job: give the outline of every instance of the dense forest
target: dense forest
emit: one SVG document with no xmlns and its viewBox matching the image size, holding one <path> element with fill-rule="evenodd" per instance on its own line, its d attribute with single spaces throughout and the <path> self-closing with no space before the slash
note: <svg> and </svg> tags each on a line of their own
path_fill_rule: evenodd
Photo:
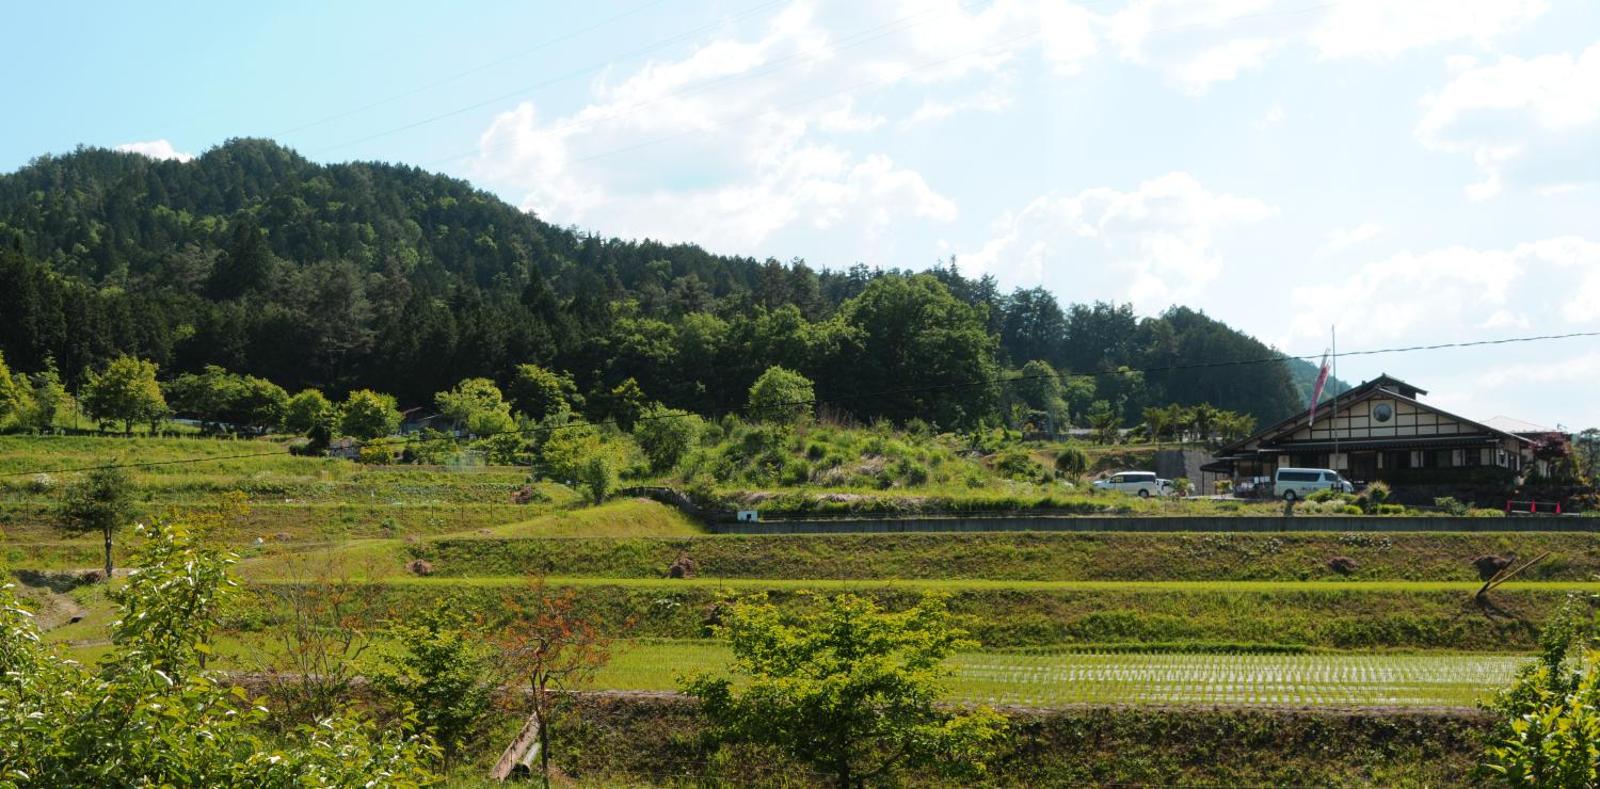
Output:
<svg viewBox="0 0 1600 789">
<path fill-rule="evenodd" d="M 549 224 L 459 180 L 381 162 L 317 165 L 269 140 L 233 140 L 185 163 L 91 148 L 39 159 L 0 179 L 0 352 L 15 370 L 41 370 L 53 362 L 72 386 L 123 352 L 152 360 L 166 378 L 214 365 L 268 379 L 293 391 L 310 385 L 335 393 L 366 387 L 396 394 L 402 406 L 424 404 L 462 379 L 481 376 L 506 382 L 518 364 L 533 363 L 571 374 L 579 390 L 599 402 L 631 377 L 652 400 L 706 414 L 737 410 L 760 372 L 777 364 L 810 377 L 827 408 L 861 418 L 920 419 L 950 427 L 1001 414 L 1009 400 L 1004 385 L 973 385 L 1041 361 L 1062 374 L 1067 411 L 1078 422 L 1093 401 L 1106 401 L 1133 423 L 1146 405 L 1206 403 L 1271 421 L 1302 407 L 1312 368 L 1303 362 L 1191 367 L 1272 356 L 1273 349 L 1197 311 L 1177 306 L 1159 316 L 1140 318 L 1126 304 L 1063 304 L 1042 288 L 1002 293 L 993 277 L 967 277 L 953 260 L 919 273 L 857 264 L 843 269 L 716 255 L 695 246 L 612 239 Z"/>
</svg>

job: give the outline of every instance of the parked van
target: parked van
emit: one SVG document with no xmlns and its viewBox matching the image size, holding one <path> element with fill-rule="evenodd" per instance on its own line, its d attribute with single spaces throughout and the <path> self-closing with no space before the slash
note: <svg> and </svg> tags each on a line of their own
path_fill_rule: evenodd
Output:
<svg viewBox="0 0 1600 789">
<path fill-rule="evenodd" d="M 1154 495 L 1166 495 L 1173 491 L 1171 480 L 1159 479 L 1154 472 L 1125 471 L 1117 473 L 1106 479 L 1097 480 L 1092 483 L 1092 489 L 1114 491 L 1137 495 L 1144 499 Z"/>
<path fill-rule="evenodd" d="M 1331 489 L 1339 492 L 1354 493 L 1354 485 L 1343 478 L 1336 471 L 1328 469 L 1300 468 L 1278 468 L 1273 479 L 1273 492 L 1275 496 L 1290 501 L 1301 499 L 1317 491 Z"/>
</svg>

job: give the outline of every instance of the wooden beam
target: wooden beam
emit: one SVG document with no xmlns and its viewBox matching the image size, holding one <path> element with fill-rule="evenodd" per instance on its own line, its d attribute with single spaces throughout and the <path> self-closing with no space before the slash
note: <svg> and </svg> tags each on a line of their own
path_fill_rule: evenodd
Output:
<svg viewBox="0 0 1600 789">
<path fill-rule="evenodd" d="M 1509 564 L 1493 575 L 1478 591 L 1474 597 L 1482 598 L 1489 591 L 1504 583 L 1513 577 L 1549 556 L 1551 551 L 1546 551 L 1514 569 Z"/>
<path fill-rule="evenodd" d="M 508 780 L 517 766 L 522 766 L 531 773 L 533 769 L 533 762 L 538 758 L 539 748 L 539 726 L 536 716 L 530 715 L 524 726 L 514 740 L 503 753 L 490 773 L 490 779 L 499 782 Z"/>
</svg>

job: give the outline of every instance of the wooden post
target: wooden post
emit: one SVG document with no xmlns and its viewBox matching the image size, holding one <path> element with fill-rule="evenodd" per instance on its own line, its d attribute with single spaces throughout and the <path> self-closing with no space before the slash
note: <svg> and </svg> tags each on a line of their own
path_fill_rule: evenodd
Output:
<svg viewBox="0 0 1600 789">
<path fill-rule="evenodd" d="M 1476 593 L 1475 597 L 1480 598 L 1484 597 L 1489 591 L 1549 556 L 1552 551 L 1546 551 L 1513 570 L 1509 564 L 1489 579 Z"/>
</svg>

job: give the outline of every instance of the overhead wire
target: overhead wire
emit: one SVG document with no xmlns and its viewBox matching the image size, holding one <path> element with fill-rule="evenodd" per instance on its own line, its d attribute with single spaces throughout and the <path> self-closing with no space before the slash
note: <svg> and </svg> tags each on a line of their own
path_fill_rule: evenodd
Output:
<svg viewBox="0 0 1600 789">
<path fill-rule="evenodd" d="M 728 84 L 766 76 L 803 63 L 807 57 L 859 46 L 914 27 L 922 22 L 906 23 L 916 18 L 926 16 L 936 10 L 929 8 L 849 34 L 838 41 L 787 55 L 769 62 L 756 69 L 725 75 L 686 86 L 677 90 L 630 105 L 623 111 L 568 126 L 568 130 L 580 130 L 597 124 L 621 119 L 668 100 L 692 95 Z M 348 147 L 430 124 L 534 91 L 581 74 L 599 70 L 615 63 L 614 59 L 487 99 L 422 118 L 412 122 L 312 151 L 316 155 Z M 480 152 L 479 150 L 443 158 L 449 160 Z"/>
<path fill-rule="evenodd" d="M 432 82 L 328 116 L 273 133 L 271 137 L 282 137 L 349 117 L 391 102 L 441 87 L 464 77 L 478 73 L 557 44 L 609 26 L 665 2 L 665 0 L 649 0 L 641 4 L 585 27 L 543 40 L 535 45 L 453 74 Z M 779 4 L 782 0 L 769 0 L 756 6 L 763 9 Z M 664 40 L 669 42 L 679 39 L 683 34 Z"/>
<path fill-rule="evenodd" d="M 833 399 L 813 398 L 766 404 L 756 411 L 777 411 L 804 406 L 815 407 L 839 400 L 861 400 L 916 393 L 1012 384 L 1054 377 L 1048 374 L 1005 376 L 848 394 Z M 1600 338 L 1600 330 L 1481 340 L 1450 342 L 1339 352 L 1338 356 L 1354 357 L 1490 346 L 1583 338 Z M 1274 354 L 1260 357 L 1135 368 L 1125 367 L 1081 373 L 1066 373 L 1067 378 L 1175 372 L 1323 358 L 1323 354 L 1290 355 Z M 65 468 L 41 469 L 0 473 L 0 478 L 50 474 L 67 474 L 114 468 L 145 468 L 294 454 L 288 448 L 262 452 L 129 463 L 114 463 Z M 572 429 L 620 426 L 618 418 L 543 425 L 494 432 L 465 439 L 450 435 L 429 438 L 391 437 L 371 440 L 366 446 L 382 446 L 397 443 L 408 446 L 441 441 L 461 442 L 468 440 L 479 441 L 504 435 L 534 435 Z M 670 419 L 701 418 L 697 414 L 668 413 L 641 416 L 628 421 L 635 423 Z M 755 416 L 748 406 L 742 412 L 748 416 Z"/>
</svg>

